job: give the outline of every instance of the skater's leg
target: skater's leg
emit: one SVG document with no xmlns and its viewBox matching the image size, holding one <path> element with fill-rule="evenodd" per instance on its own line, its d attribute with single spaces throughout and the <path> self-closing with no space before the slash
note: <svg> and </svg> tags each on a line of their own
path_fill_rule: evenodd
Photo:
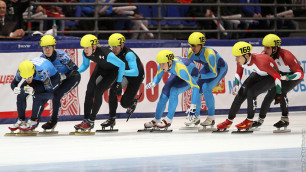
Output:
<svg viewBox="0 0 306 172">
<path fill-rule="evenodd" d="M 259 94 L 263 93 L 268 90 L 274 87 L 275 87 L 274 78 L 270 76 L 262 76 L 260 81 L 257 82 L 251 86 L 250 87 L 247 92 L 247 101 L 248 99 L 247 106 L 248 114 L 247 118 L 250 120 L 254 118 L 256 106 L 257 104 L 256 99 Z"/>
<path fill-rule="evenodd" d="M 110 88 L 112 84 L 116 81 L 118 73 L 117 72 L 113 72 L 111 73 L 103 74 L 103 79 L 98 81 L 97 81 L 95 89 L 94 100 L 93 106 L 92 108 L 92 112 L 89 118 L 90 120 L 94 121 L 96 118 L 96 116 L 102 104 L 102 96 L 105 91 Z"/>
<path fill-rule="evenodd" d="M 80 80 L 80 74 L 76 75 L 71 77 L 69 77 L 63 81 L 59 87 L 54 91 L 53 106 L 53 111 L 51 119 L 54 121 L 58 119 L 58 113 L 61 106 L 61 98 L 65 95 L 67 94 L 72 90 L 79 84 Z"/>
<path fill-rule="evenodd" d="M 116 112 L 118 105 L 117 93 L 116 92 L 115 84 L 113 84 L 110 89 L 109 94 L 109 114 L 110 116 L 108 117 L 112 118 L 116 117 Z"/>
</svg>

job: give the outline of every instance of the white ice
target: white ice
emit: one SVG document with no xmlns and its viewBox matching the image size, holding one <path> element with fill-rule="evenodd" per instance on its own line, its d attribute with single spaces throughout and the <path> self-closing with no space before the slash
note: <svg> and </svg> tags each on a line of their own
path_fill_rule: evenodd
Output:
<svg viewBox="0 0 306 172">
<path fill-rule="evenodd" d="M 301 148 L 303 141 L 302 129 L 306 130 L 306 117 L 305 112 L 291 112 L 289 117 L 290 121 L 289 129 L 291 129 L 290 133 L 275 134 L 273 124 L 280 120 L 280 112 L 268 114 L 260 130 L 250 134 L 213 133 L 206 133 L 194 131 L 183 131 L 178 129 L 184 125 L 185 117 L 175 117 L 170 128 L 173 129 L 173 133 L 138 133 L 137 130 L 143 128 L 143 124 L 151 120 L 148 118 L 131 118 L 127 123 L 125 119 L 117 119 L 117 124 L 115 128 L 119 129 L 119 133 L 97 133 L 92 136 L 72 136 L 68 133 L 74 130 L 73 126 L 81 121 L 67 121 L 59 122 L 56 129 L 59 131 L 59 135 L 47 136 L 27 136 L 23 137 L 7 136 L 3 135 L 8 132 L 8 124 L 0 125 L 0 171 L 2 166 L 8 166 L 45 163 L 72 162 L 88 161 L 93 160 L 104 160 L 128 158 L 147 157 L 194 154 L 239 151 L 279 149 L 288 148 Z M 235 125 L 243 121 L 247 115 L 238 114 L 229 131 L 235 130 Z M 224 121 L 227 116 L 223 115 L 216 115 L 216 124 Z M 100 124 L 105 120 L 96 120 L 94 130 L 101 129 Z M 201 121 L 205 120 L 206 116 L 201 116 Z M 37 130 L 42 131 L 41 123 Z"/>
</svg>

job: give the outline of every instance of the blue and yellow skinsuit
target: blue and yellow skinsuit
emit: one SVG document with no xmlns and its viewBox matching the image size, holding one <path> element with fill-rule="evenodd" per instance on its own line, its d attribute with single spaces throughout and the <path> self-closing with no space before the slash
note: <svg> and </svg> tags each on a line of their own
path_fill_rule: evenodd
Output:
<svg viewBox="0 0 306 172">
<path fill-rule="evenodd" d="M 208 115 L 211 116 L 215 115 L 215 102 L 214 97 L 212 93 L 213 88 L 219 83 L 222 78 L 226 75 L 228 68 L 227 64 L 224 60 L 218 53 L 218 52 L 213 49 L 209 47 L 203 47 L 201 52 L 197 54 L 194 54 L 191 48 L 187 51 L 187 58 L 195 61 L 202 64 L 202 66 L 200 72 L 200 78 L 197 84 L 201 87 L 200 92 L 203 93 L 208 111 Z M 201 100 L 201 96 L 198 96 L 197 106 L 196 107 L 198 112 L 198 108 L 200 108 Z"/>
<path fill-rule="evenodd" d="M 167 117 L 172 120 L 175 113 L 178 102 L 178 95 L 184 92 L 190 88 L 192 88 L 192 94 L 191 103 L 196 104 L 199 94 L 199 87 L 197 83 L 199 76 L 199 71 L 197 67 L 191 60 L 184 58 L 176 57 L 173 61 L 172 68 L 168 72 L 172 74 L 167 81 L 163 88 L 162 93 L 158 102 L 156 110 L 155 118 L 160 119 L 165 109 L 167 101 L 169 100 L 168 112 Z M 163 76 L 164 72 L 159 65 L 157 75 L 153 78 L 153 83 L 158 84 Z M 195 112 L 197 117 L 200 113 L 200 109 Z"/>
<path fill-rule="evenodd" d="M 28 85 L 32 87 L 35 91 L 33 98 L 32 113 L 31 120 L 39 119 L 44 109 L 44 105 L 46 104 L 49 99 L 53 99 L 54 91 L 59 87 L 60 83 L 60 76 L 57 70 L 51 62 L 43 58 L 37 58 L 29 60 L 34 63 L 35 67 L 35 71 L 33 79 L 31 83 L 29 84 L 25 81 L 21 84 L 20 89 L 21 87 L 21 93 L 17 95 L 17 104 L 18 118 L 24 120 L 25 120 L 25 113 L 27 105 L 27 101 L 26 99 L 29 94 L 24 92 L 24 86 Z M 20 74 L 18 70 L 14 79 L 11 84 L 12 91 L 16 87 L 17 87 L 20 81 L 22 81 L 22 76 L 21 78 Z"/>
<path fill-rule="evenodd" d="M 78 67 L 71 59 L 69 54 L 63 51 L 56 50 L 55 49 L 50 57 L 48 57 L 43 54 L 39 57 L 46 59 L 47 59 L 52 62 L 52 63 L 61 75 L 65 75 L 66 79 L 62 80 L 60 85 L 57 90 L 54 91 L 53 105 L 53 109 L 51 118 L 53 121 L 57 121 L 58 117 L 58 113 L 61 106 L 61 98 L 75 88 L 79 84 L 81 77 L 79 73 L 77 72 L 78 68 Z"/>
</svg>

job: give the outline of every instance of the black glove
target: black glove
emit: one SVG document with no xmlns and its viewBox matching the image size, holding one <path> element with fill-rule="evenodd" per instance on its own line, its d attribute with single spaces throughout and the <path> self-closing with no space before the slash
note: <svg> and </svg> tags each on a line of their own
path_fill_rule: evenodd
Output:
<svg viewBox="0 0 306 172">
<path fill-rule="evenodd" d="M 275 105 L 280 103 L 282 98 L 282 95 L 280 94 L 276 94 L 275 99 L 274 97 L 275 101 L 274 103 Z"/>
<path fill-rule="evenodd" d="M 117 82 L 115 86 L 116 94 L 118 96 L 120 96 L 122 93 L 122 87 L 121 82 Z"/>
<path fill-rule="evenodd" d="M 73 77 L 80 74 L 79 73 L 77 70 L 73 70 L 69 72 L 68 77 Z"/>
</svg>

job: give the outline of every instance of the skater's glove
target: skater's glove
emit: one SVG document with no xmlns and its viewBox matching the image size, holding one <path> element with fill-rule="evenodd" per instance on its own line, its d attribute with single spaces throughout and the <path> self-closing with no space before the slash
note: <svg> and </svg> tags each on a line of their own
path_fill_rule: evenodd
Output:
<svg viewBox="0 0 306 172">
<path fill-rule="evenodd" d="M 146 89 L 149 89 L 155 87 L 157 85 L 153 82 L 151 82 L 146 85 Z"/>
<path fill-rule="evenodd" d="M 28 86 L 25 86 L 24 89 L 25 93 L 29 94 L 30 95 L 34 95 L 35 91 L 32 87 Z"/>
<path fill-rule="evenodd" d="M 79 73 L 77 70 L 73 70 L 69 72 L 68 77 L 73 77 L 80 74 Z"/>
<path fill-rule="evenodd" d="M 237 95 L 239 90 L 239 85 L 235 85 L 232 90 L 232 94 L 235 95 Z"/>
<path fill-rule="evenodd" d="M 275 99 L 274 105 L 275 103 L 275 105 L 280 103 L 282 98 L 282 95 L 280 94 L 276 94 Z"/>
<path fill-rule="evenodd" d="M 60 76 L 60 80 L 61 82 L 66 79 L 66 75 L 65 74 L 61 74 Z"/>
<path fill-rule="evenodd" d="M 116 95 L 119 96 L 122 94 L 122 87 L 121 82 L 117 82 L 115 86 L 116 91 Z"/>
<path fill-rule="evenodd" d="M 17 95 L 21 93 L 21 89 L 19 87 L 15 87 L 14 90 L 14 94 L 18 94 Z"/>
<path fill-rule="evenodd" d="M 187 116 L 187 119 L 191 121 L 192 120 L 195 118 L 196 106 L 196 104 L 191 104 L 189 108 L 186 112 Z"/>
<path fill-rule="evenodd" d="M 284 76 L 281 76 L 281 80 L 285 80 L 288 81 L 289 79 L 286 75 L 282 75 Z"/>
</svg>

